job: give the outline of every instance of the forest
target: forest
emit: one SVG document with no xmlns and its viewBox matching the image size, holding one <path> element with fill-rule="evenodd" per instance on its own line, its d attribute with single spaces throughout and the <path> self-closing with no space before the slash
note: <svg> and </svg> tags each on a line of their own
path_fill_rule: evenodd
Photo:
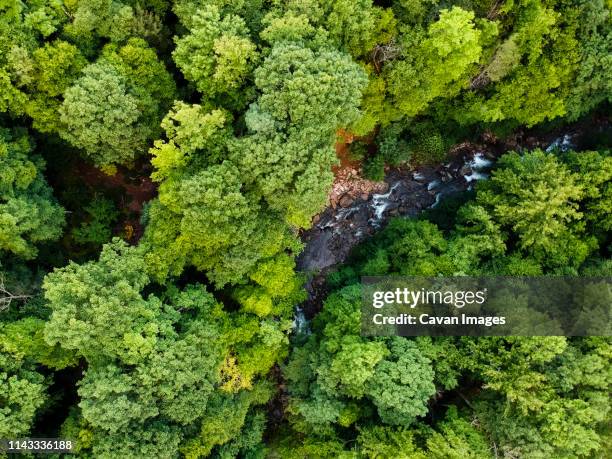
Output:
<svg viewBox="0 0 612 459">
<path fill-rule="evenodd" d="M 48 457 L 117 458 L 224 458 L 481 459 L 607 458 L 612 454 L 612 334 L 609 322 L 601 336 L 369 337 L 361 334 L 361 276 L 612 276 L 612 0 L 0 0 L 0 439 L 53 438 L 73 440 L 73 451 Z M 315 253 L 312 235 L 331 234 L 320 220 L 360 201 L 366 209 L 388 189 L 391 177 L 402 177 L 425 197 L 413 209 L 378 209 L 364 234 L 338 245 L 345 255 L 324 265 L 308 265 L 305 254 Z M 487 150 L 488 173 L 457 176 L 456 192 L 435 196 L 417 178 Z M 351 197 L 331 198 L 349 168 L 353 182 L 370 188 Z M 339 226 L 332 237 L 347 236 Z"/>
</svg>

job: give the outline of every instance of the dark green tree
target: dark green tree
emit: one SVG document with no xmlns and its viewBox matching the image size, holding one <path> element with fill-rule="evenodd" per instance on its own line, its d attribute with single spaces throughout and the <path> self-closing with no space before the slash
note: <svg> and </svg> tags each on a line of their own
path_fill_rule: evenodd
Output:
<svg viewBox="0 0 612 459">
<path fill-rule="evenodd" d="M 26 259 L 35 258 L 37 251 L 36 244 L 55 240 L 60 237 L 64 221 L 64 212 L 53 197 L 52 192 L 43 175 L 45 163 L 38 155 L 30 155 L 33 146 L 25 131 L 0 128 L 0 257 L 14 256 Z"/>
</svg>

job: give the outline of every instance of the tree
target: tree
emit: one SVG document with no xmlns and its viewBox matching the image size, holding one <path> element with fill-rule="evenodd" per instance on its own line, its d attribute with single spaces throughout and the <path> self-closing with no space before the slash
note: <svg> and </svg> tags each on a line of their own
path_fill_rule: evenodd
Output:
<svg viewBox="0 0 612 459">
<path fill-rule="evenodd" d="M 575 20 L 577 29 L 576 33 L 577 45 L 580 55 L 578 60 L 576 73 L 570 85 L 566 106 L 569 120 L 575 120 L 587 113 L 606 100 L 610 102 L 612 95 L 612 87 L 610 83 L 610 79 L 605 77 L 612 71 L 612 27 L 609 21 L 610 5 L 602 1 L 581 2 L 573 8 L 579 12 Z"/>
<path fill-rule="evenodd" d="M 606 127 L 610 97 L 611 0 L 463 0 L 459 2 L 428 0 L 207 0 L 0 0 L 0 126 L 0 184 L 0 438 L 58 437 L 76 440 L 76 456 L 102 458 L 388 458 L 575 458 L 604 456 L 610 445 L 610 337 L 374 337 L 362 332 L 362 276 L 472 276 L 611 275 L 612 167 L 605 128 L 587 140 L 601 151 L 527 151 L 503 155 L 489 178 L 412 218 L 394 218 L 355 248 L 344 265 L 309 282 L 308 326 L 294 309 L 306 300 L 305 275 L 296 271 L 296 258 L 318 213 L 324 211 L 338 161 L 334 147 L 340 137 L 352 141 L 348 161 L 361 164 L 365 177 L 383 179 L 388 166 L 436 165 L 461 151 L 450 147 L 485 133 L 487 143 L 535 125 L 547 131 L 592 113 L 594 127 Z M 541 301 L 568 297 L 596 308 L 593 315 L 580 310 L 560 323 L 610 332 L 605 280 L 597 279 L 574 291 L 560 286 L 541 295 Z M 520 281 L 490 300 L 491 310 L 506 309 L 520 322 L 534 321 Z M 137 227 L 129 242 L 110 240 L 120 215 Z M 74 155 L 80 154 L 106 173 L 125 165 L 114 177 L 99 175 Z M 65 213 L 53 196 L 74 209 L 62 239 Z M 32 133 L 15 126 L 31 123 Z"/>
<path fill-rule="evenodd" d="M 74 228 L 72 234 L 75 241 L 80 244 L 91 244 L 99 246 L 111 240 L 112 236 L 112 226 L 118 218 L 119 214 L 112 201 L 108 199 L 96 196 L 84 209 L 88 215 L 88 221 L 81 223 L 80 227 Z"/>
<path fill-rule="evenodd" d="M 427 442 L 428 456 L 436 459 L 449 458 L 455 459 L 466 458 L 482 458 L 493 457 L 491 450 L 490 440 L 485 435 L 481 429 L 463 413 L 460 414 L 455 406 L 451 406 L 447 412 L 444 421 L 439 423 L 436 427 L 436 431 L 431 432 L 426 441 Z"/>
<path fill-rule="evenodd" d="M 230 107 L 242 107 L 248 99 L 241 92 L 258 59 L 256 48 L 249 38 L 249 32 L 242 17 L 230 14 L 224 16 L 216 5 L 207 5 L 196 10 L 194 16 L 190 18 L 188 28 L 190 33 L 176 40 L 176 48 L 173 54 L 174 60 L 187 79 L 194 83 L 206 102 L 221 100 L 228 98 L 234 102 Z"/>
<path fill-rule="evenodd" d="M 249 424 L 257 420 L 249 416 L 249 407 L 253 404 L 261 403 L 267 400 L 270 389 L 263 384 L 250 392 L 243 392 L 236 396 L 220 394 L 212 399 L 207 414 L 207 418 L 202 424 L 199 435 L 181 449 L 187 458 L 207 457 L 215 446 L 228 444 L 229 449 L 241 449 L 245 446 L 250 447 L 257 445 L 258 441 L 254 445 L 250 442 L 243 446 L 240 441 L 240 433 L 245 427 L 254 427 L 259 431 L 253 432 L 261 439 L 262 426 L 249 426 Z M 232 445 L 227 443 L 238 436 L 238 444 Z"/>
<path fill-rule="evenodd" d="M 60 237 L 64 221 L 64 212 L 54 199 L 43 175 L 45 163 L 39 156 L 30 156 L 33 146 L 24 131 L 0 128 L 0 223 L 0 257 L 8 253 L 24 259 L 33 259 L 37 253 L 36 244 L 55 240 Z"/>
<path fill-rule="evenodd" d="M 152 176 L 161 182 L 159 199 L 148 208 L 149 223 L 144 243 L 150 247 L 147 258 L 150 269 L 157 276 L 178 275 L 187 264 L 202 270 L 219 287 L 229 284 L 241 284 L 245 278 L 254 279 L 260 269 L 284 251 L 296 253 L 300 246 L 291 227 L 309 226 L 312 216 L 325 205 L 327 187 L 331 186 L 334 130 L 358 115 L 359 88 L 366 82 L 359 68 L 346 56 L 327 50 L 314 51 L 297 44 L 282 43 L 276 46 L 255 73 L 255 81 L 261 95 L 245 114 L 246 125 L 252 133 L 239 138 L 232 137 L 225 127 L 229 117 L 217 110 L 205 114 L 200 106 L 177 105 L 163 123 L 169 142 L 156 142 L 153 164 L 159 169 Z M 236 296 L 249 304 L 250 309 L 269 310 L 270 298 L 264 298 L 262 289 L 246 294 L 244 289 Z M 294 278 L 289 278 L 288 285 L 297 285 Z"/>
<path fill-rule="evenodd" d="M 192 265 L 207 272 L 208 277 L 220 287 L 229 283 L 239 283 L 244 276 L 256 271 L 257 263 L 275 255 L 285 249 L 297 250 L 298 244 L 287 227 L 278 224 L 278 218 L 274 214 L 262 215 L 256 202 L 248 195 L 242 193 L 237 170 L 231 163 L 226 162 L 189 177 L 183 177 L 178 183 L 160 187 L 160 200 L 152 204 L 148 212 L 150 221 L 144 243 L 152 248 L 146 257 L 149 270 L 161 278 L 169 274 L 178 275 L 186 265 Z M 228 179 L 226 184 L 221 178 Z"/>
<path fill-rule="evenodd" d="M 581 203 L 583 210 L 584 218 L 593 228 L 592 232 L 599 235 L 612 229 L 612 217 L 609 210 L 612 205 L 612 155 L 608 152 L 600 152 L 587 151 L 579 153 L 571 152 L 561 158 L 575 174 L 576 180 L 582 187 L 584 191 L 584 197 Z"/>
<path fill-rule="evenodd" d="M 418 417 L 426 414 L 428 410 L 427 401 L 435 394 L 436 389 L 433 383 L 434 373 L 429 361 L 414 343 L 403 338 L 392 338 L 388 344 L 390 356 L 377 363 L 374 376 L 368 381 L 368 392 L 377 408 L 380 416 L 384 423 L 392 425 L 408 425 Z"/>
<path fill-rule="evenodd" d="M 144 262 L 135 249 L 127 247 L 125 243 L 115 240 L 112 244 L 104 246 L 98 262 L 90 262 L 83 265 L 72 263 L 66 267 L 48 275 L 44 284 L 45 296 L 53 312 L 45 329 L 45 335 L 49 344 L 60 344 L 63 348 L 77 351 L 81 355 L 93 361 L 102 356 L 109 358 L 119 358 L 126 362 L 136 364 L 150 352 L 159 338 L 168 332 L 167 325 L 163 326 L 162 306 L 157 298 L 144 299 L 139 292 L 149 281 Z"/>
<path fill-rule="evenodd" d="M 464 125 L 481 121 L 490 122 L 510 121 L 511 125 L 523 124 L 530 126 L 565 115 L 568 109 L 566 99 L 579 61 L 578 44 L 575 38 L 576 24 L 574 17 L 575 13 L 571 7 L 560 12 L 545 2 L 533 2 L 509 4 L 500 9 L 510 18 L 504 28 L 513 31 L 507 39 L 495 47 L 491 57 L 479 76 L 472 80 L 472 91 L 464 94 L 464 103 L 458 104 L 456 109 L 452 110 L 454 118 Z"/>
<path fill-rule="evenodd" d="M 270 392 L 266 385 L 252 381 L 257 375 L 268 370 L 279 354 L 278 343 L 271 343 L 275 332 L 284 338 L 284 334 L 256 321 L 228 314 L 201 285 L 190 285 L 182 290 L 172 287 L 160 296 L 150 295 L 145 298 L 142 292 L 150 283 L 140 249 L 128 246 L 116 239 L 103 247 L 99 260 L 80 265 L 71 264 L 48 275 L 44 283 L 45 296 L 53 313 L 45 327 L 45 340 L 52 346 L 59 345 L 65 351 L 72 351 L 86 359 L 87 369 L 78 385 L 79 400 L 78 409 L 65 427 L 78 437 L 88 438 L 83 448 L 100 457 L 108 457 L 118 450 L 130 458 L 154 452 L 162 457 L 176 457 L 180 450 L 198 449 L 209 455 L 214 447 L 255 448 L 260 441 L 243 438 L 232 444 L 252 415 L 251 407 L 268 401 Z M 234 369 L 239 385 L 225 385 L 229 369 L 224 363 L 236 354 L 239 362 Z M 233 414 L 232 429 L 226 429 L 228 413 Z M 242 348 L 257 350 L 250 358 Z M 267 352 L 274 356 L 270 363 Z"/>
<path fill-rule="evenodd" d="M 75 353 L 69 350 L 63 349 L 58 344 L 50 346 L 46 342 L 44 336 L 45 320 L 35 317 L 27 316 L 15 321 L 8 321 L 4 323 L 0 323 L 0 347 L 18 361 L 40 364 L 51 369 L 60 370 L 77 364 L 78 360 Z M 37 300 L 29 300 L 33 302 Z"/>
<path fill-rule="evenodd" d="M 568 456 L 588 455 L 600 447 L 600 437 L 594 426 L 605 418 L 610 409 L 608 397 L 601 392 L 608 385 L 609 373 L 597 371 L 609 357 L 609 343 L 604 339 L 595 337 L 576 340 L 570 344 L 565 337 L 501 337 L 482 339 L 475 341 L 465 338 L 466 351 L 471 353 L 476 358 L 470 362 L 486 383 L 487 390 L 481 395 L 476 403 L 476 415 L 486 431 L 500 443 L 500 449 L 510 454 Z M 598 376 L 590 376 L 594 370 Z"/>
<path fill-rule="evenodd" d="M 255 82 L 261 94 L 256 103 L 251 106 L 247 115 L 250 129 L 257 132 L 265 132 L 274 127 L 294 126 L 298 127 L 315 126 L 320 129 L 323 135 L 349 123 L 359 116 L 358 107 L 361 90 L 366 83 L 364 72 L 345 54 L 324 49 L 314 51 L 297 43 L 281 42 L 273 47 L 270 54 L 255 72 Z"/>
<path fill-rule="evenodd" d="M 417 429 L 411 429 L 377 425 L 369 426 L 360 429 L 357 439 L 360 454 L 367 458 L 384 457 L 399 457 L 403 459 L 448 458 L 458 459 L 463 458 L 492 458 L 491 447 L 483 432 L 465 417 L 465 413 L 459 413 L 455 406 L 450 406 L 443 420 L 436 423 L 435 429 L 422 425 Z M 425 446 L 420 447 L 416 444 Z"/>
<path fill-rule="evenodd" d="M 404 428 L 395 428 L 388 426 L 381 426 L 373 425 L 360 429 L 357 439 L 360 453 L 366 458 L 387 457 L 396 457 L 400 459 L 424 459 L 427 457 L 425 452 L 416 445 L 415 433 L 412 429 Z"/>
<path fill-rule="evenodd" d="M 577 181 L 577 177 L 572 173 L 551 154 L 535 150 L 521 155 L 514 153 L 505 154 L 499 161 L 497 169 L 493 171 L 491 179 L 479 185 L 477 192 L 477 203 L 484 207 L 491 216 L 493 221 L 503 229 L 512 232 L 518 239 L 517 248 L 523 253 L 550 266 L 579 265 L 592 249 L 592 242 L 583 236 L 584 225 L 581 223 L 582 215 L 578 208 L 578 203 L 583 197 L 584 191 Z"/>
<path fill-rule="evenodd" d="M 443 273 L 450 274 L 453 270 L 451 260 L 447 254 L 448 244 L 443 235 L 436 226 L 426 221 L 416 221 L 412 219 L 394 219 L 373 242 L 372 247 L 357 251 L 355 255 L 360 258 L 369 250 L 373 250 L 379 256 L 370 258 L 370 262 L 363 258 L 365 264 L 361 267 L 363 275 L 382 275 L 388 273 L 399 273 L 403 275 L 414 275 L 433 276 Z"/>
<path fill-rule="evenodd" d="M 316 136 L 322 135 L 320 130 L 305 129 L 288 136 L 281 134 L 272 135 L 258 134 L 239 139 L 229 145 L 231 158 L 237 166 L 246 183 L 255 193 L 263 198 L 273 211 L 279 213 L 288 224 L 297 227 L 309 227 L 313 215 L 323 208 L 327 200 L 327 192 L 333 180 L 331 169 L 336 160 L 334 151 L 329 142 L 316 142 Z"/>
<path fill-rule="evenodd" d="M 389 91 L 403 114 L 410 117 L 423 112 L 431 101 L 438 97 L 448 97 L 456 94 L 464 83 L 470 68 L 479 61 L 482 50 L 480 42 L 481 32 L 474 25 L 474 14 L 454 6 L 451 10 L 441 10 L 440 19 L 430 25 L 426 35 L 422 38 L 416 35 L 416 43 L 406 43 L 404 59 L 394 62 L 388 71 Z"/>
<path fill-rule="evenodd" d="M 451 240 L 448 251 L 455 267 L 455 273 L 466 273 L 476 271 L 483 262 L 492 258 L 498 259 L 506 253 L 506 241 L 507 235 L 502 232 L 500 227 L 483 207 L 469 203 L 459 208 L 457 215 L 457 222 L 455 226 L 456 237 Z"/>
<path fill-rule="evenodd" d="M 65 126 L 61 133 L 62 137 L 75 146 L 83 149 L 88 157 L 101 167 L 125 163 L 134 159 L 138 150 L 142 150 L 150 133 L 150 128 L 138 122 L 141 115 L 138 98 L 128 90 L 126 79 L 107 63 L 99 62 L 89 66 L 83 71 L 84 75 L 65 94 L 65 99 L 60 110 L 61 121 Z"/>
<path fill-rule="evenodd" d="M 304 21 L 308 24 L 306 27 L 316 31 L 317 35 L 334 47 L 355 57 L 367 56 L 377 44 L 388 42 L 395 32 L 396 21 L 391 10 L 374 6 L 371 0 L 348 1 L 344 0 L 330 2 L 316 0 L 305 4 L 291 3 L 286 6 L 283 16 L 279 18 L 281 12 L 272 11 L 266 20 L 272 22 L 271 17 L 286 24 L 296 20 Z"/>
<path fill-rule="evenodd" d="M 32 51 L 31 56 L 27 54 L 23 56 L 12 66 L 13 74 L 19 74 L 19 83 L 30 96 L 26 106 L 26 112 L 33 120 L 33 127 L 42 132 L 57 132 L 61 129 L 59 111 L 61 104 L 61 97 L 66 89 L 74 83 L 87 62 L 76 46 L 61 40 L 56 40 Z M 25 64 L 30 67 L 19 72 L 17 65 L 23 66 Z"/>
<path fill-rule="evenodd" d="M 38 410 L 48 401 L 46 391 L 48 384 L 44 376 L 36 371 L 35 366 L 30 362 L 26 362 L 5 351 L 0 344 L 0 434 L 5 438 L 20 438 L 29 433 Z"/>
<path fill-rule="evenodd" d="M 62 124 L 60 135 L 76 147 L 83 149 L 85 154 L 98 166 L 105 167 L 115 164 L 124 164 L 133 160 L 144 151 L 147 141 L 153 138 L 158 132 L 158 119 L 173 97 L 174 84 L 153 51 L 141 40 L 134 39 L 118 50 L 113 44 L 108 46 L 99 60 L 87 66 L 83 71 L 83 75 L 64 94 L 64 100 L 59 111 Z"/>
<path fill-rule="evenodd" d="M 330 295 L 326 301 L 322 312 L 317 316 L 313 326 L 314 333 L 304 347 L 295 349 L 285 369 L 285 374 L 289 382 L 291 422 L 295 429 L 309 434 L 331 436 L 336 425 L 344 427 L 366 422 L 374 408 L 384 424 L 407 426 L 427 412 L 427 401 L 435 393 L 434 374 L 430 360 L 425 357 L 417 344 L 402 338 L 366 338 L 360 336 L 361 319 L 359 310 L 361 298 L 360 286 L 352 285 Z"/>
<path fill-rule="evenodd" d="M 64 27 L 64 34 L 83 48 L 93 48 L 98 45 L 101 39 L 109 39 L 114 42 L 123 42 L 133 37 L 146 38 L 152 38 L 150 34 L 160 31 L 161 27 L 160 20 L 157 14 L 163 13 L 167 6 L 164 1 L 148 1 L 140 2 L 109 0 L 91 0 L 87 1 L 77 0 L 64 5 L 65 14 L 70 16 L 71 22 Z"/>
<path fill-rule="evenodd" d="M 359 102 L 360 89 L 365 83 L 364 74 L 348 57 L 332 51 L 315 51 L 294 43 L 282 43 L 274 46 L 271 53 L 255 72 L 255 81 L 262 94 L 245 115 L 247 125 L 254 133 L 229 144 L 229 156 L 239 168 L 245 184 L 263 197 L 272 210 L 281 214 L 287 223 L 296 227 L 310 227 L 312 216 L 322 209 L 327 199 L 327 192 L 333 179 L 331 168 L 336 159 L 332 146 L 333 136 L 338 127 L 348 125 L 358 116 L 357 106 Z"/>
<path fill-rule="evenodd" d="M 186 167 L 192 163 L 196 164 L 200 167 L 220 162 L 226 154 L 226 145 L 230 134 L 228 125 L 231 119 L 229 113 L 222 110 L 213 110 L 208 114 L 200 104 L 194 104 L 190 105 L 183 102 L 176 102 L 173 107 L 163 119 L 161 125 L 169 141 L 156 141 L 151 152 L 153 156 L 151 161 L 156 170 L 152 173 L 152 179 L 158 181 L 178 180 L 181 176 L 187 172 Z"/>
</svg>

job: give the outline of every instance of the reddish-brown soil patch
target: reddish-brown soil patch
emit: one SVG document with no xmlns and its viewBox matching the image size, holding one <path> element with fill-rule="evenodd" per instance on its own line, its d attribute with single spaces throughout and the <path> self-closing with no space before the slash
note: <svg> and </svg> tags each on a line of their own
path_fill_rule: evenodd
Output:
<svg viewBox="0 0 612 459">
<path fill-rule="evenodd" d="M 350 152 L 350 146 L 354 141 L 359 140 L 356 136 L 342 129 L 337 132 L 338 141 L 335 146 L 337 156 L 339 160 L 339 164 L 332 167 L 332 170 L 335 175 L 346 169 L 353 169 L 360 170 L 362 164 L 357 160 L 351 159 Z"/>
<path fill-rule="evenodd" d="M 76 172 L 85 185 L 94 190 L 111 190 L 119 195 L 118 207 L 122 214 L 122 220 L 115 229 L 115 234 L 121 234 L 124 239 L 134 243 L 142 236 L 144 229 L 140 223 L 140 218 L 144 203 L 154 198 L 157 192 L 157 186 L 149 177 L 148 166 L 131 169 L 119 168 L 115 174 L 108 175 L 86 162 L 79 162 L 76 167 Z"/>
<path fill-rule="evenodd" d="M 377 182 L 366 179 L 362 177 L 362 166 L 360 161 L 351 158 L 350 153 L 350 145 L 355 141 L 359 140 L 371 145 L 371 137 L 359 138 L 341 129 L 338 133 L 339 140 L 336 144 L 336 153 L 339 160 L 339 164 L 332 167 L 335 178 L 329 196 L 330 207 L 334 208 L 338 206 L 347 207 L 351 205 L 354 200 L 358 198 L 367 199 L 368 195 L 373 192 L 384 192 L 388 186 L 385 182 Z"/>
</svg>

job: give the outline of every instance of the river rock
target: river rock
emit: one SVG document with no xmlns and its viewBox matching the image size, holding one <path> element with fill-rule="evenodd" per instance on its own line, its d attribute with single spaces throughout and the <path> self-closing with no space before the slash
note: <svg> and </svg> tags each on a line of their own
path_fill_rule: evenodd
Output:
<svg viewBox="0 0 612 459">
<path fill-rule="evenodd" d="M 468 175 L 472 173 L 472 170 L 470 166 L 466 164 L 461 167 L 459 171 L 459 175 L 463 176 Z"/>
<path fill-rule="evenodd" d="M 344 208 L 350 207 L 354 202 L 354 198 L 348 194 L 344 194 L 340 199 L 339 201 L 339 205 Z"/>
</svg>

